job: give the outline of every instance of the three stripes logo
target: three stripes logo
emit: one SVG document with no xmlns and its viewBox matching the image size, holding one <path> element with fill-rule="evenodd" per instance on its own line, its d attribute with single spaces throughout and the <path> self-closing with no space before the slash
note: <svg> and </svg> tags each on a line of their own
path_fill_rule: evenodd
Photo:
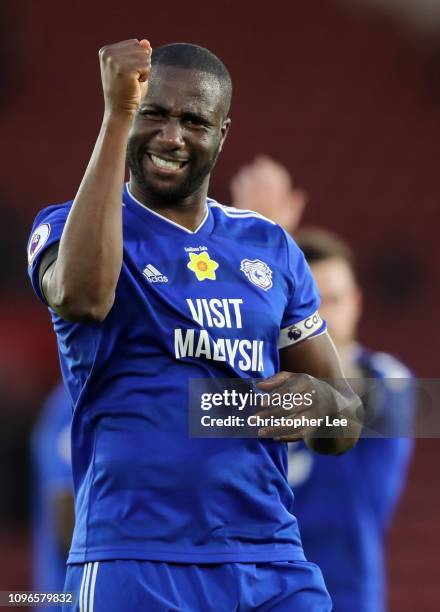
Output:
<svg viewBox="0 0 440 612">
<path fill-rule="evenodd" d="M 148 264 L 143 270 L 143 274 L 150 283 L 168 283 L 168 278 L 155 268 L 152 264 Z"/>
<path fill-rule="evenodd" d="M 95 590 L 99 562 L 91 562 L 84 564 L 82 579 L 80 588 L 79 601 L 79 612 L 93 612 L 94 608 Z"/>
</svg>

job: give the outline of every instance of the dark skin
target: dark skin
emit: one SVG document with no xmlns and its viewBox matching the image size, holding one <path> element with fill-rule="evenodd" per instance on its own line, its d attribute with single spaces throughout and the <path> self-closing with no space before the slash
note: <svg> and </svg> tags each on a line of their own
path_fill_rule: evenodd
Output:
<svg viewBox="0 0 440 612">
<path fill-rule="evenodd" d="M 92 156 L 68 218 L 59 246 L 57 259 L 46 271 L 42 280 L 43 291 L 50 306 L 63 318 L 74 322 L 99 323 L 105 319 L 113 304 L 122 262 L 122 227 L 121 194 L 124 179 L 126 155 L 130 169 L 130 190 L 140 202 L 186 228 L 196 230 L 206 213 L 206 199 L 211 171 L 226 138 L 230 123 L 221 90 L 215 77 L 199 71 L 159 66 L 151 70 L 151 48 L 147 40 L 130 40 L 105 47 L 100 51 L 101 71 L 105 105 L 102 127 Z M 306 389 L 313 384 L 312 377 L 342 377 L 336 352 L 328 336 L 323 335 L 283 350 L 281 357 L 283 367 L 288 373 L 281 373 L 261 384 L 265 391 L 273 391 L 283 384 L 283 391 Z M 359 435 L 360 427 L 352 426 L 349 435 L 335 441 L 328 452 L 343 452 L 352 446 Z M 325 393 L 331 400 L 318 407 L 332 415 L 339 398 L 328 384 Z M 301 432 L 311 446 L 320 449 L 308 432 Z M 272 431 L 269 436 L 276 438 L 286 432 Z M 302 377 L 293 372 L 306 373 Z"/>
<path fill-rule="evenodd" d="M 129 40 L 104 47 L 100 50 L 101 77 L 104 94 L 104 115 L 99 135 L 86 171 L 77 193 L 60 241 L 57 260 L 45 273 L 42 283 L 42 288 L 48 302 L 59 315 L 67 320 L 88 323 L 97 323 L 104 320 L 113 305 L 116 287 L 122 266 L 123 245 L 122 228 L 121 191 L 125 176 L 126 153 L 129 131 L 140 103 L 147 92 L 148 79 L 151 68 L 151 48 L 148 41 Z"/>
<path fill-rule="evenodd" d="M 67 221 L 60 244 L 56 263 L 48 269 L 43 278 L 43 293 L 59 315 L 70 321 L 99 322 L 106 317 L 113 304 L 116 286 L 122 265 L 122 220 L 120 196 L 124 179 L 127 148 L 129 165 L 132 160 L 130 185 L 139 200 L 174 221 L 192 230 L 197 228 L 205 213 L 210 172 L 226 137 L 230 121 L 225 115 L 224 100 L 215 77 L 199 71 L 158 67 L 153 70 L 151 92 L 148 85 L 151 68 L 151 48 L 147 40 L 130 40 L 105 47 L 100 51 L 101 71 L 105 105 L 102 127 L 90 161 Z M 154 167 L 147 153 L 157 154 L 164 159 L 185 161 L 184 167 L 176 170 Z"/>
<path fill-rule="evenodd" d="M 264 427 L 258 434 L 263 438 L 271 438 L 281 442 L 291 442 L 303 439 L 310 448 L 322 454 L 342 454 L 355 445 L 361 430 L 361 402 L 345 380 L 336 351 L 329 335 L 325 333 L 286 348 L 280 351 L 280 362 L 282 371 L 257 385 L 264 393 L 314 393 L 312 406 L 293 408 L 287 411 L 282 407 L 269 407 L 259 412 L 259 416 L 290 417 L 324 418 L 328 416 L 331 423 L 336 418 L 347 418 L 347 426 L 331 428 L 308 426 L 292 430 L 288 427 Z"/>
<path fill-rule="evenodd" d="M 211 172 L 228 132 L 230 119 L 225 117 L 226 111 L 221 94 L 220 85 L 216 77 L 196 70 L 184 70 L 167 66 L 154 67 L 150 79 L 148 94 L 142 102 L 133 122 L 129 137 L 127 156 L 130 173 L 130 191 L 139 200 L 151 209 L 192 230 L 196 229 L 206 212 L 206 200 Z M 159 168 L 152 162 L 152 155 L 182 164 L 180 169 Z"/>
</svg>

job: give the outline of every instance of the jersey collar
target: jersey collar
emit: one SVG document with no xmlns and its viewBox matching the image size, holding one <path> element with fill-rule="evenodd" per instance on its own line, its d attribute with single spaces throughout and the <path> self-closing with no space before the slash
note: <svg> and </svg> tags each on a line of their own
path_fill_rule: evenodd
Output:
<svg viewBox="0 0 440 612">
<path fill-rule="evenodd" d="M 211 233 L 213 226 L 213 217 L 211 209 L 207 201 L 205 205 L 205 215 L 196 230 L 192 231 L 150 209 L 134 197 L 131 193 L 129 189 L 128 183 L 125 183 L 123 193 L 123 204 L 132 210 L 136 214 L 156 226 L 169 231 L 176 232 L 182 235 L 187 234 L 188 236 L 195 235 L 205 235 Z"/>
</svg>

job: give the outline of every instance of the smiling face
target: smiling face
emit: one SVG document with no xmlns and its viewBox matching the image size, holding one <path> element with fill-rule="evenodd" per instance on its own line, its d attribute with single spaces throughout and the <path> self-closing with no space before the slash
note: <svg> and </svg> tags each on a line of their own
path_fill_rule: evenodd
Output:
<svg viewBox="0 0 440 612">
<path fill-rule="evenodd" d="M 206 193 L 210 175 L 227 133 L 230 121 L 226 118 L 221 89 L 219 81 L 215 76 L 195 70 L 159 65 L 153 68 L 149 81 L 148 93 L 142 102 L 131 129 L 127 149 L 127 161 L 130 171 L 130 186 L 147 203 L 153 202 L 167 206 L 182 204 L 189 196 Z"/>
</svg>

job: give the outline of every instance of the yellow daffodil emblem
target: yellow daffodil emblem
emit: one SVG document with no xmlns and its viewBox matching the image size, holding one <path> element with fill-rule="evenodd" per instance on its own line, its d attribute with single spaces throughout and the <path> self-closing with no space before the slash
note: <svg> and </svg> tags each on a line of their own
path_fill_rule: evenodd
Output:
<svg viewBox="0 0 440 612">
<path fill-rule="evenodd" d="M 211 259 L 207 251 L 205 251 L 199 254 L 189 253 L 190 261 L 187 266 L 190 270 L 194 272 L 198 280 L 202 281 L 206 279 L 212 280 L 216 280 L 216 276 L 215 271 L 219 266 L 217 262 Z"/>
</svg>

